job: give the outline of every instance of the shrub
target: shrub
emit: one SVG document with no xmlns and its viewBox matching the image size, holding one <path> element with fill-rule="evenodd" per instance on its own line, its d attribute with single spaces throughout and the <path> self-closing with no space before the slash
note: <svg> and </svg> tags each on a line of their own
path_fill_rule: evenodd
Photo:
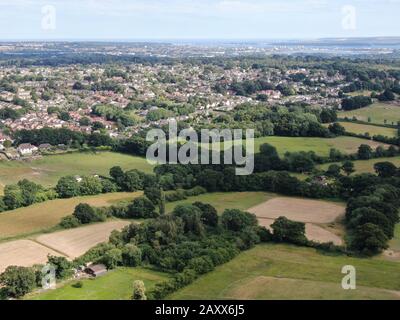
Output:
<svg viewBox="0 0 400 320">
<path fill-rule="evenodd" d="M 133 200 L 133 202 L 128 206 L 126 214 L 127 214 L 127 217 L 132 218 L 153 218 L 157 216 L 154 205 L 150 200 L 145 197 L 141 197 Z"/>
<path fill-rule="evenodd" d="M 196 271 L 197 274 L 204 274 L 209 272 L 213 270 L 214 269 L 214 265 L 210 257 L 206 256 L 202 256 L 204 257 L 199 257 L 191 259 L 188 265 L 188 267 Z"/>
<path fill-rule="evenodd" d="M 81 225 L 81 222 L 75 216 L 72 215 L 62 218 L 60 223 L 59 224 L 62 228 L 66 229 L 75 228 Z"/>
<path fill-rule="evenodd" d="M 225 210 L 221 217 L 221 222 L 224 227 L 229 230 L 235 232 L 240 231 L 244 229 L 249 226 L 256 226 L 257 224 L 257 219 L 255 215 L 253 214 L 236 209 L 229 209 Z"/>
<path fill-rule="evenodd" d="M 122 250 L 122 259 L 123 265 L 133 267 L 139 266 L 141 264 L 142 258 L 142 250 L 133 244 L 127 244 Z"/>
<path fill-rule="evenodd" d="M 71 286 L 74 288 L 82 288 L 83 286 L 83 282 L 81 281 L 79 281 L 75 283 Z"/>
</svg>

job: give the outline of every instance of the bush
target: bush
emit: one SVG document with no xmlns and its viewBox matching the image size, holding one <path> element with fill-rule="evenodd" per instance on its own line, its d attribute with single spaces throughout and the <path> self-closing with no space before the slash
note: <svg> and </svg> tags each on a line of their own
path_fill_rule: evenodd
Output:
<svg viewBox="0 0 400 320">
<path fill-rule="evenodd" d="M 101 261 L 107 268 L 108 269 L 113 269 L 122 264 L 122 251 L 116 247 L 105 252 L 101 259 Z"/>
<path fill-rule="evenodd" d="M 96 210 L 89 205 L 87 204 L 80 204 L 75 207 L 75 209 L 73 215 L 80 223 L 85 224 L 96 222 L 104 221 L 105 217 L 97 213 Z"/>
<path fill-rule="evenodd" d="M 33 290 L 36 284 L 36 277 L 33 268 L 21 267 L 13 266 L 9 266 L 0 276 L 0 285 L 4 286 L 4 290 L 7 296 L 15 298 L 19 298 Z"/>
<path fill-rule="evenodd" d="M 214 269 L 214 265 L 211 259 L 207 256 L 202 256 L 204 257 L 199 257 L 191 259 L 188 265 L 188 267 L 194 270 L 199 275 L 207 273 L 213 270 Z"/>
<path fill-rule="evenodd" d="M 158 215 L 156 211 L 155 212 L 155 207 L 153 203 L 148 199 L 145 197 L 141 197 L 134 199 L 134 201 L 128 206 L 126 214 L 128 218 L 153 218 L 157 216 Z"/>
<path fill-rule="evenodd" d="M 301 222 L 296 222 L 290 220 L 285 217 L 280 217 L 270 226 L 273 230 L 273 240 L 280 242 L 287 242 L 302 245 L 306 244 L 308 240 L 305 235 L 305 224 Z"/>
<path fill-rule="evenodd" d="M 75 283 L 71 286 L 74 288 L 82 288 L 83 286 L 83 282 L 81 281 L 79 281 Z"/>
<path fill-rule="evenodd" d="M 187 196 L 185 190 L 181 189 L 179 189 L 173 192 L 170 192 L 165 195 L 165 198 L 167 202 L 173 202 L 187 199 Z"/>
<path fill-rule="evenodd" d="M 142 260 L 142 250 L 133 244 L 127 244 L 122 250 L 122 262 L 124 266 L 126 266 L 135 267 L 140 265 Z"/>
<path fill-rule="evenodd" d="M 251 226 L 255 226 L 258 224 L 256 216 L 253 214 L 236 209 L 229 209 L 225 210 L 221 217 L 221 224 L 228 230 L 236 232 L 244 230 L 247 227 Z"/>
<path fill-rule="evenodd" d="M 81 224 L 81 222 L 75 216 L 72 215 L 62 218 L 60 223 L 59 224 L 62 228 L 67 229 L 79 227 Z"/>
</svg>

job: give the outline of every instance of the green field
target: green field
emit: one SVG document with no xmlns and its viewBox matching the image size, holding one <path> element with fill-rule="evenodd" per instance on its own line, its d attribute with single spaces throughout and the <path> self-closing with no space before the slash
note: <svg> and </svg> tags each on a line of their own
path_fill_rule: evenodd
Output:
<svg viewBox="0 0 400 320">
<path fill-rule="evenodd" d="M 140 192 L 132 193 L 122 192 L 119 193 L 112 193 L 93 196 L 77 197 L 69 199 L 59 199 L 36 204 L 31 206 L 5 212 L 0 214 L 0 239 L 4 239 L 44 231 L 57 225 L 62 218 L 73 213 L 75 206 L 81 203 L 87 203 L 93 206 L 99 207 L 111 205 L 122 201 L 131 200 L 143 194 Z"/>
<path fill-rule="evenodd" d="M 190 285 L 169 296 L 169 299 L 307 299 L 400 299 L 400 275 L 398 262 L 393 262 L 380 260 L 353 258 L 345 256 L 333 256 L 320 254 L 314 249 L 285 245 L 263 244 L 241 254 L 231 261 L 217 268 L 212 272 L 201 277 Z M 357 290 L 343 290 L 341 286 L 343 275 L 341 271 L 344 265 L 351 265 L 356 268 L 357 280 Z"/>
<path fill-rule="evenodd" d="M 352 137 L 343 136 L 335 138 L 302 137 L 291 137 L 269 136 L 268 137 L 254 138 L 254 144 L 255 152 L 258 152 L 261 145 L 265 143 L 268 143 L 276 147 L 278 153 L 282 156 L 287 152 L 312 151 L 321 156 L 328 156 L 331 148 L 335 148 L 345 153 L 356 153 L 360 144 L 367 144 L 374 148 L 377 146 L 382 144 L 369 140 Z M 232 144 L 226 144 L 224 148 L 228 147 Z M 244 141 L 243 145 L 245 145 Z"/>
<path fill-rule="evenodd" d="M 397 135 L 397 130 L 395 129 L 370 125 L 362 124 L 347 122 L 338 122 L 347 130 L 345 131 L 357 134 L 363 134 L 368 133 L 371 137 L 375 135 L 381 135 L 391 137 L 396 137 Z"/>
<path fill-rule="evenodd" d="M 197 201 L 210 204 L 214 206 L 220 214 L 226 209 L 238 209 L 245 210 L 250 208 L 258 204 L 262 203 L 271 199 L 276 196 L 276 194 L 264 192 L 228 192 L 226 193 L 210 193 L 204 194 L 194 197 L 190 197 L 185 200 L 167 203 L 166 208 L 167 212 L 171 212 L 177 205 L 182 204 L 190 204 Z"/>
<path fill-rule="evenodd" d="M 397 166 L 400 166 L 400 157 L 388 157 L 386 158 L 381 158 L 366 160 L 361 160 L 353 161 L 356 172 L 354 173 L 375 173 L 374 166 L 375 163 L 382 162 L 390 162 Z M 328 168 L 332 163 L 327 163 L 329 164 L 324 164 L 317 167 L 322 170 L 327 170 Z M 342 164 L 340 163 L 336 163 L 340 165 Z"/>
<path fill-rule="evenodd" d="M 54 186 L 60 177 L 68 175 L 88 175 L 93 174 L 108 175 L 109 169 L 114 166 L 120 166 L 124 169 L 136 169 L 147 172 L 152 172 L 152 166 L 148 164 L 145 158 L 138 157 L 112 152 L 100 152 L 96 153 L 87 152 L 83 153 L 72 153 L 59 155 L 45 156 L 42 159 L 29 162 L 0 160 L 0 184 L 4 185 L 15 183 L 24 178 L 28 179 L 46 186 Z"/>
<path fill-rule="evenodd" d="M 370 106 L 350 111 L 341 112 L 337 115 L 341 118 L 347 117 L 351 119 L 355 116 L 359 120 L 364 121 L 368 121 L 368 118 L 370 118 L 370 122 L 379 124 L 383 124 L 386 119 L 387 124 L 397 124 L 397 121 L 400 121 L 400 106 L 393 105 L 384 103 L 375 103 Z"/>
<path fill-rule="evenodd" d="M 150 290 L 157 283 L 167 280 L 169 276 L 167 274 L 144 268 L 118 268 L 99 278 L 93 279 L 82 280 L 83 286 L 82 288 L 74 288 L 72 285 L 77 282 L 77 280 L 71 281 L 54 290 L 50 290 L 43 293 L 30 294 L 25 299 L 38 300 L 130 300 L 133 290 L 133 281 L 137 280 L 141 280 L 145 283 L 146 290 Z"/>
<path fill-rule="evenodd" d="M 400 224 L 397 224 L 395 229 L 394 238 L 390 241 L 389 246 L 390 244 L 390 249 L 395 251 L 399 251 L 400 253 Z"/>
</svg>

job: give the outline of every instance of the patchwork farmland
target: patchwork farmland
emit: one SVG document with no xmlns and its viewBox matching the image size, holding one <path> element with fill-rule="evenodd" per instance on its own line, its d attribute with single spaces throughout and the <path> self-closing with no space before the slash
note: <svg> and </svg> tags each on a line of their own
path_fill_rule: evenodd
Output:
<svg viewBox="0 0 400 320">
<path fill-rule="evenodd" d="M 306 235 L 308 239 L 323 243 L 324 242 L 332 242 L 337 245 L 343 245 L 343 240 L 338 235 L 325 228 L 329 223 L 333 223 L 341 218 L 344 213 L 344 206 L 340 204 L 330 202 L 296 198 L 281 197 L 277 197 L 249 209 L 248 211 L 255 214 L 257 217 L 260 225 L 269 228 L 276 218 L 283 216 L 291 220 L 306 223 Z"/>
<path fill-rule="evenodd" d="M 56 226 L 62 218 L 72 213 L 76 205 L 80 203 L 86 203 L 90 205 L 98 207 L 107 206 L 123 201 L 132 200 L 136 197 L 140 196 L 142 192 L 131 193 L 123 192 L 118 193 L 102 194 L 101 195 L 80 197 L 65 199 L 59 199 L 36 204 L 23 208 L 21 208 L 0 214 L 0 240 L 40 232 Z"/>
<path fill-rule="evenodd" d="M 324 255 L 314 249 L 298 247 L 289 245 L 263 244 L 241 254 L 229 262 L 218 267 L 213 271 L 201 277 L 190 285 L 172 294 L 167 298 L 174 300 L 186 299 L 190 300 L 195 299 L 255 299 L 259 300 L 278 299 L 300 300 L 311 299 L 345 300 L 350 299 L 400 299 L 400 277 L 398 262 L 394 262 L 371 259 L 355 258 L 344 256 Z M 357 270 L 357 290 L 342 290 L 341 283 L 343 275 L 341 271 L 344 265 L 354 265 Z"/>
<path fill-rule="evenodd" d="M 29 161 L 0 161 L 0 184 L 3 185 L 16 183 L 23 179 L 28 179 L 32 181 L 48 187 L 55 185 L 60 177 L 71 175 L 86 175 L 95 174 L 108 176 L 109 170 L 112 166 L 121 166 L 124 170 L 133 169 L 137 169 L 148 173 L 152 172 L 153 167 L 144 158 L 112 152 L 99 152 L 95 153 L 91 152 L 61 154 L 57 155 L 45 156 L 41 159 Z"/>
<path fill-rule="evenodd" d="M 63 256 L 72 259 L 84 254 L 88 250 L 98 244 L 103 242 L 107 242 L 112 231 L 121 229 L 130 223 L 126 221 L 110 221 L 112 222 L 101 223 L 69 230 L 62 231 L 43 235 L 35 238 L 22 240 L 17 240 L 0 244 L 0 272 L 4 271 L 6 267 L 12 265 L 27 266 L 31 266 L 35 264 L 42 264 L 47 263 L 47 254 Z"/>
</svg>

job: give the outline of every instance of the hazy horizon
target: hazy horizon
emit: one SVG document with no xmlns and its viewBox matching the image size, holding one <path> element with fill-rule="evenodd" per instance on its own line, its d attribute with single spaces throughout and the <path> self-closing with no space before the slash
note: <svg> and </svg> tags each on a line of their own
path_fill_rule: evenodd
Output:
<svg viewBox="0 0 400 320">
<path fill-rule="evenodd" d="M 5 41 L 42 41 L 73 40 L 80 41 L 91 40 L 95 41 L 104 40 L 122 41 L 127 40 L 156 40 L 160 41 L 171 40 L 226 40 L 230 41 L 247 40 L 313 40 L 321 38 L 396 37 L 400 26 L 400 21 L 397 17 L 400 7 L 400 0 L 288 0 L 284 1 L 272 0 L 204 0 L 200 1 L 186 0 L 53 0 L 0 0 L 0 40 Z"/>
</svg>

